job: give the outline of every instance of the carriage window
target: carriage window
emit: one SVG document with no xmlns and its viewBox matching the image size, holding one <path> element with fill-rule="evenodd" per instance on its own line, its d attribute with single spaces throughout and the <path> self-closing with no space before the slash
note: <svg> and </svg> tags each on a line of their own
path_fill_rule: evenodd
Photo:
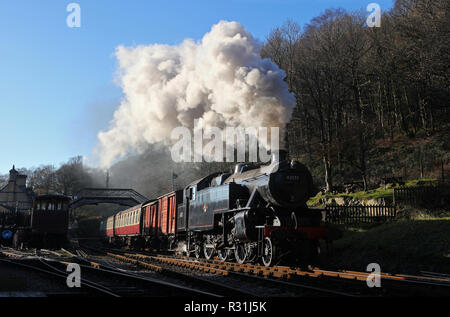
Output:
<svg viewBox="0 0 450 317">
<path fill-rule="evenodd" d="M 60 201 L 58 202 L 58 206 L 57 210 L 62 210 L 62 202 Z"/>
</svg>

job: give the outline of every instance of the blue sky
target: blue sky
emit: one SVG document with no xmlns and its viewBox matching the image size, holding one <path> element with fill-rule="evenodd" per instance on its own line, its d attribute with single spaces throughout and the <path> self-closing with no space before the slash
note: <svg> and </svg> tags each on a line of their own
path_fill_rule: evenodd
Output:
<svg viewBox="0 0 450 317">
<path fill-rule="evenodd" d="M 97 140 L 98 131 L 106 128 L 121 99 L 121 89 L 114 84 L 116 61 L 113 54 L 118 45 L 128 46 L 155 43 L 178 44 L 186 38 L 200 39 L 219 20 L 231 20 L 240 22 L 257 38 L 263 40 L 273 28 L 280 25 L 289 17 L 302 25 L 328 8 L 360 9 L 375 1 L 367 0 L 179 0 L 164 1 L 142 0 L 1 0 L 0 5 L 0 128 L 2 134 L 0 152 L 0 174 L 6 173 L 14 163 L 18 167 L 36 167 L 42 164 L 53 164 L 57 166 L 71 157 L 78 155 L 90 156 Z M 68 28 L 66 24 L 66 6 L 73 1 L 81 6 L 81 28 Z M 391 0 L 377 0 L 383 10 L 387 10 L 393 5 Z"/>
</svg>

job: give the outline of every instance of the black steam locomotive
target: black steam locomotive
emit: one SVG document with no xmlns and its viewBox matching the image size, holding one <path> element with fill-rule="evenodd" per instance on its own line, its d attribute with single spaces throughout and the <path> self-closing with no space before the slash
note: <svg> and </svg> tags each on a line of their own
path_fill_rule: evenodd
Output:
<svg viewBox="0 0 450 317">
<path fill-rule="evenodd" d="M 318 254 L 318 239 L 332 239 L 330 231 L 321 225 L 321 213 L 309 210 L 306 204 L 307 200 L 316 193 L 311 174 L 304 165 L 295 160 L 289 161 L 285 150 L 273 155 L 270 165 L 238 164 L 233 173 L 216 173 L 192 182 L 181 191 L 170 193 L 159 198 L 121 212 L 102 223 L 101 230 L 110 242 L 125 242 L 130 245 L 143 246 L 147 245 L 158 249 L 179 250 L 181 244 L 187 255 L 203 256 L 209 260 L 216 254 L 223 261 L 234 257 L 238 263 L 254 262 L 261 258 L 264 265 L 269 266 L 284 260 L 310 264 Z"/>
<path fill-rule="evenodd" d="M 238 164 L 233 174 L 223 174 L 211 175 L 186 187 L 183 204 L 178 208 L 179 224 L 188 219 L 188 232 L 187 236 L 188 250 L 192 248 L 197 257 L 203 251 L 205 257 L 210 258 L 217 252 L 219 259 L 226 260 L 233 253 L 238 263 L 252 262 L 260 257 L 265 266 L 269 266 L 285 257 L 295 261 L 301 260 L 310 261 L 317 255 L 318 239 L 327 237 L 325 228 L 320 227 L 321 214 L 309 211 L 305 202 L 316 193 L 311 175 L 306 167 L 297 161 L 287 161 L 285 151 L 280 151 L 279 156 L 274 154 L 270 165 L 262 166 L 247 164 Z"/>
</svg>

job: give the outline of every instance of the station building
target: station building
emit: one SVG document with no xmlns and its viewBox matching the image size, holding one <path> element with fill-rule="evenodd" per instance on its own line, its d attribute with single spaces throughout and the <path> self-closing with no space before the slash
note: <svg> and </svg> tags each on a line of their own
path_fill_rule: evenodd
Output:
<svg viewBox="0 0 450 317">
<path fill-rule="evenodd" d="M 8 182 L 4 187 L 0 189 L 0 214 L 4 213 L 8 213 L 17 211 L 20 212 L 24 212 L 29 211 L 32 207 L 33 198 L 34 194 L 31 188 L 27 188 L 26 183 L 27 176 L 19 173 L 14 166 L 9 173 L 9 178 Z"/>
</svg>

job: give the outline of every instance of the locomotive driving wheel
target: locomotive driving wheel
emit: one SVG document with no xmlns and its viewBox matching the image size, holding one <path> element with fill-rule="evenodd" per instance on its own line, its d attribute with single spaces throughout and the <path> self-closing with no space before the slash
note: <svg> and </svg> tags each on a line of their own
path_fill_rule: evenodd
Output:
<svg viewBox="0 0 450 317">
<path fill-rule="evenodd" d="M 269 267 L 273 264 L 275 257 L 275 252 L 274 247 L 270 238 L 266 237 L 263 241 L 263 251 L 262 260 L 263 264 L 267 267 Z"/>
<path fill-rule="evenodd" d="M 194 254 L 197 259 L 199 259 L 201 257 L 201 253 L 202 253 L 201 247 L 197 242 L 194 246 Z"/>
<path fill-rule="evenodd" d="M 210 260 L 213 256 L 215 252 L 215 248 L 208 247 L 208 245 L 211 245 L 211 240 L 212 240 L 210 236 L 208 235 L 204 241 L 203 246 L 204 255 L 207 260 Z"/>
<path fill-rule="evenodd" d="M 203 245 L 204 255 L 207 260 L 209 260 L 213 257 L 215 249 L 213 248 L 206 247 L 206 241 L 204 247 Z"/>
<path fill-rule="evenodd" d="M 231 250 L 227 249 L 221 249 L 219 250 L 218 251 L 218 256 L 220 260 L 224 262 L 228 260 L 231 255 Z"/>
<path fill-rule="evenodd" d="M 235 256 L 236 260 L 239 264 L 243 264 L 246 260 L 248 255 L 247 249 L 245 245 L 246 244 L 236 244 L 235 249 Z"/>
</svg>

